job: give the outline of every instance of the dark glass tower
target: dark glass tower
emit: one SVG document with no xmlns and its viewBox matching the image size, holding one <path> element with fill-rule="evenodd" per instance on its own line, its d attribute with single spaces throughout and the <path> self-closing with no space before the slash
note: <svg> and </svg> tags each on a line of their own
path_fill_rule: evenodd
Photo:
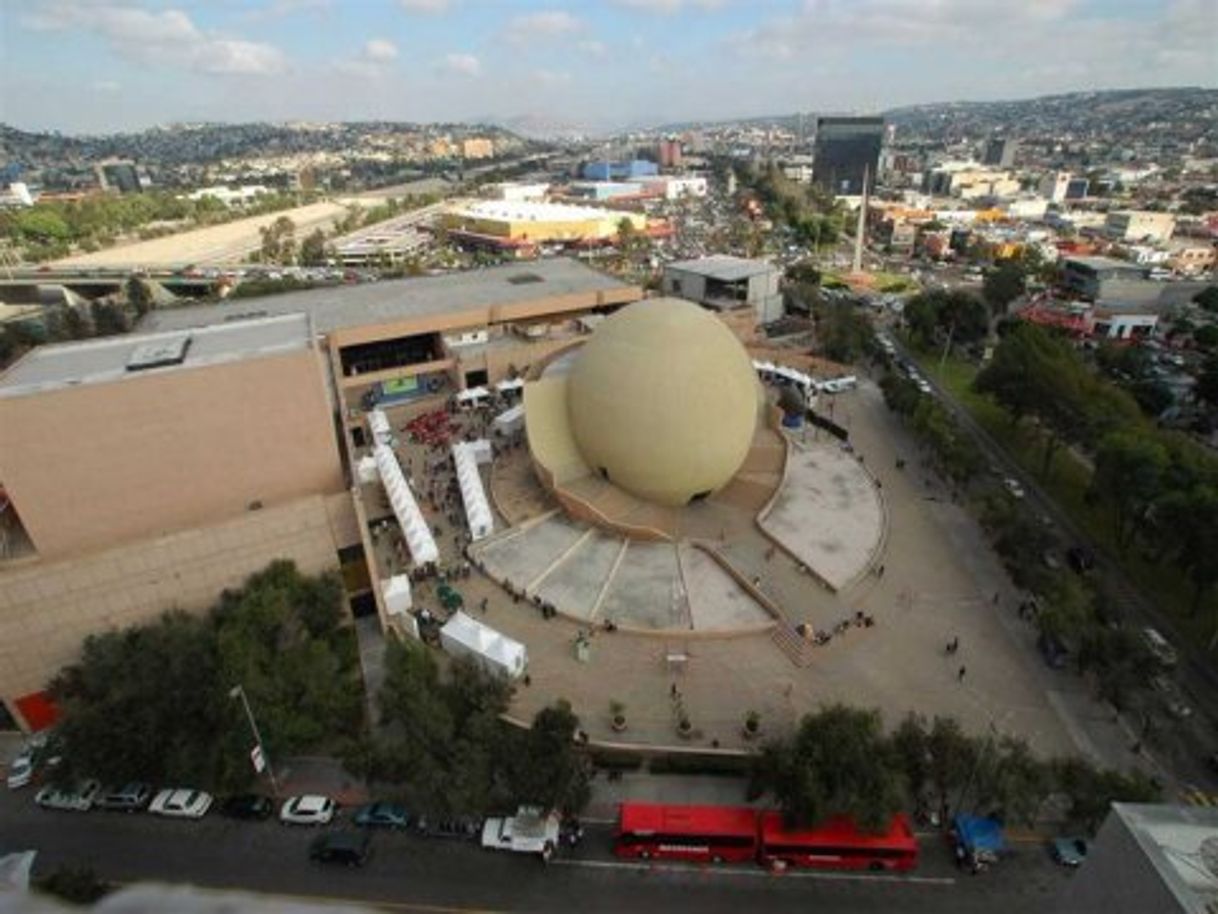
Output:
<svg viewBox="0 0 1218 914">
<path fill-rule="evenodd" d="M 884 121 L 882 117 L 822 117 L 817 119 L 813 171 L 814 183 L 833 195 L 853 196 L 862 195 L 865 172 L 869 189 L 874 186 L 884 134 Z"/>
</svg>

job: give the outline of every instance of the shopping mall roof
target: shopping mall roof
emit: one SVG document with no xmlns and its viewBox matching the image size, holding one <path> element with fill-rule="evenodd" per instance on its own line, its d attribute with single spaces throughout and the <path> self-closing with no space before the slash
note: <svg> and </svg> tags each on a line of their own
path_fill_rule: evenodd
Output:
<svg viewBox="0 0 1218 914">
<path fill-rule="evenodd" d="M 182 331 L 133 334 L 39 347 L 29 352 L 0 376 L 0 397 L 17 396 L 80 385 L 106 383 L 139 376 L 302 350 L 312 344 L 307 314 L 292 314 Z"/>
<path fill-rule="evenodd" d="M 317 333 L 496 306 L 516 304 L 575 294 L 625 290 L 632 287 L 571 259 L 555 258 L 427 277 L 346 285 L 234 300 L 221 304 L 157 310 L 148 315 L 140 327 L 150 330 L 173 330 L 221 324 L 243 318 L 302 312 L 307 313 Z"/>
<path fill-rule="evenodd" d="M 602 220 L 621 214 L 606 209 L 567 204 L 529 201 L 507 201 L 490 200 L 476 202 L 453 210 L 453 215 L 466 217 L 517 222 L 552 222 Z"/>
<path fill-rule="evenodd" d="M 673 262 L 666 265 L 666 269 L 696 274 L 724 282 L 732 282 L 775 271 L 775 267 L 767 261 L 741 258 L 728 255 L 713 255 L 707 257 Z"/>
</svg>

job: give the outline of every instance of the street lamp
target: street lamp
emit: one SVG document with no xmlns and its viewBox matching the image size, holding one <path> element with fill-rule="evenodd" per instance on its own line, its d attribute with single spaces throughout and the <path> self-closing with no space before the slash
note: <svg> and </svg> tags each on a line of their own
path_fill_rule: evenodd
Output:
<svg viewBox="0 0 1218 914">
<path fill-rule="evenodd" d="M 230 699 L 240 699 L 256 743 L 256 750 L 260 759 L 265 766 L 272 787 L 273 797 L 278 798 L 279 793 L 278 784 L 269 757 L 265 751 L 260 733 L 244 690 L 242 684 L 236 684 L 229 692 Z"/>
</svg>

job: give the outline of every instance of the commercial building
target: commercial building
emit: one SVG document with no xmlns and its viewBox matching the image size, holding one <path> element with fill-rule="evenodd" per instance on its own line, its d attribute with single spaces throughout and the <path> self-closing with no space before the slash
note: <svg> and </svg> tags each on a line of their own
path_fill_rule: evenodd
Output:
<svg viewBox="0 0 1218 914">
<path fill-rule="evenodd" d="M 667 295 L 684 298 L 719 312 L 746 309 L 750 312 L 747 322 L 750 327 L 775 321 L 783 315 L 782 296 L 778 289 L 781 270 L 768 262 L 723 255 L 670 263 L 665 266 L 661 289 Z"/>
<path fill-rule="evenodd" d="M 950 195 L 966 200 L 987 198 L 994 199 L 1003 199 L 1015 196 L 1020 190 L 1020 182 L 1008 172 L 979 166 L 971 161 L 945 163 L 930 171 L 924 176 L 924 189 L 927 193 L 943 196 Z"/>
<path fill-rule="evenodd" d="M 8 716 L 21 726 L 41 727 L 54 715 L 42 690 L 53 674 L 77 656 L 84 636 L 148 620 L 172 607 L 199 612 L 275 558 L 292 559 L 306 574 L 344 566 L 347 580 L 376 582 L 348 596 L 373 605 L 387 619 L 370 530 L 370 512 L 352 491 L 351 448 L 366 441 L 366 407 L 501 382 L 585 336 L 595 317 L 642 298 L 643 292 L 572 261 L 557 259 L 458 274 L 324 289 L 152 312 L 140 334 L 34 349 L 0 376 L 0 644 L 0 699 Z"/>
<path fill-rule="evenodd" d="M 1198 806 L 1114 803 L 1088 852 L 1085 864 L 1066 882 L 1050 910 L 1063 914 L 1199 914 L 1218 910 L 1218 809 Z"/>
<path fill-rule="evenodd" d="M 1089 183 L 1087 179 L 1074 176 L 1067 172 L 1053 172 L 1042 178 L 1038 185 L 1038 193 L 1054 203 L 1059 203 L 1069 200 L 1083 199 L 1088 195 Z"/>
<path fill-rule="evenodd" d="M 1013 167 L 1018 147 L 1018 141 L 1012 138 L 996 137 L 990 139 L 985 143 L 982 153 L 982 163 L 988 166 L 996 166 L 1003 169 L 1008 169 Z"/>
<path fill-rule="evenodd" d="M 665 175 L 651 178 L 641 177 L 638 181 L 647 191 L 670 201 L 688 197 L 706 197 L 708 190 L 707 178 L 699 176 L 679 176 Z"/>
<path fill-rule="evenodd" d="M 1213 271 L 1218 260 L 1218 252 L 1213 243 L 1205 243 L 1193 241 L 1177 241 L 1170 247 L 1167 265 L 1177 272 L 1188 275 L 1199 275 Z"/>
<path fill-rule="evenodd" d="M 0 376 L 0 640 L 0 695 L 9 716 L 30 727 L 46 722 L 45 683 L 76 654 L 86 634 L 148 619 L 168 609 L 203 610 L 223 591 L 276 558 L 289 558 L 309 573 L 339 565 L 339 551 L 359 541 L 334 431 L 335 400 L 326 380 L 325 358 L 304 315 L 296 314 L 181 331 L 109 338 L 34 349 Z"/>
<path fill-rule="evenodd" d="M 635 198 L 644 193 L 644 184 L 631 182 L 597 181 L 578 181 L 566 186 L 566 196 L 578 199 L 599 202 L 604 202 L 622 198 Z"/>
<path fill-rule="evenodd" d="M 646 216 L 636 213 L 554 203 L 481 201 L 453 209 L 443 217 L 443 222 L 454 237 L 504 247 L 553 243 L 604 243 L 616 238 L 622 220 L 628 220 L 637 231 L 646 231 L 648 223 Z"/>
<path fill-rule="evenodd" d="M 1103 232 L 1109 237 L 1121 241 L 1165 242 L 1171 238 L 1175 225 L 1175 216 L 1170 213 L 1147 211 L 1127 211 L 1108 212 Z"/>
<path fill-rule="evenodd" d="M 1106 257 L 1068 257 L 1062 261 L 1061 283 L 1064 288 L 1080 296 L 1094 301 L 1111 291 L 1113 284 L 1146 279 L 1149 275 L 1149 268 Z"/>
<path fill-rule="evenodd" d="M 864 174 L 869 188 L 874 187 L 885 133 L 883 117 L 819 117 L 817 121 L 814 148 L 814 182 L 828 193 L 844 196 L 858 196 L 864 192 Z"/>
<path fill-rule="evenodd" d="M 493 140 L 483 137 L 471 137 L 463 140 L 461 144 L 461 156 L 466 159 L 480 159 L 493 157 L 495 153 Z"/>
<path fill-rule="evenodd" d="M 657 145 L 657 160 L 661 168 L 680 168 L 682 164 L 682 151 L 681 140 L 674 138 L 663 138 Z"/>
<path fill-rule="evenodd" d="M 198 189 L 186 195 L 189 200 L 196 201 L 206 197 L 211 197 L 228 206 L 244 206 L 254 201 L 258 197 L 271 192 L 265 185 L 243 185 L 234 188 L 222 185 Z"/>
<path fill-rule="evenodd" d="M 582 177 L 587 180 L 601 181 L 620 180 L 630 180 L 638 178 L 656 176 L 658 172 L 658 167 L 656 163 L 644 160 L 635 159 L 627 161 L 602 161 L 585 163 L 581 171 Z"/>
<path fill-rule="evenodd" d="M 484 194 L 491 199 L 511 202 L 534 201 L 538 202 L 545 199 L 551 186 L 547 183 L 534 183 L 505 182 L 487 186 Z"/>
</svg>

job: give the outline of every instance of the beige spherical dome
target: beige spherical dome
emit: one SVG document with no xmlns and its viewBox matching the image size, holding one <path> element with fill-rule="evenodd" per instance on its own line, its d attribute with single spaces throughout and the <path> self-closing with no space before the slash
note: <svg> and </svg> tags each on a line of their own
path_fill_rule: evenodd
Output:
<svg viewBox="0 0 1218 914">
<path fill-rule="evenodd" d="M 567 404 L 571 429 L 582 455 L 593 471 L 640 498 L 668 505 L 684 505 L 696 496 L 709 494 L 727 483 L 740 467 L 751 445 L 758 416 L 758 384 L 747 352 L 723 322 L 693 303 L 675 299 L 650 299 L 627 306 L 603 322 L 577 356 L 568 379 Z"/>
</svg>

